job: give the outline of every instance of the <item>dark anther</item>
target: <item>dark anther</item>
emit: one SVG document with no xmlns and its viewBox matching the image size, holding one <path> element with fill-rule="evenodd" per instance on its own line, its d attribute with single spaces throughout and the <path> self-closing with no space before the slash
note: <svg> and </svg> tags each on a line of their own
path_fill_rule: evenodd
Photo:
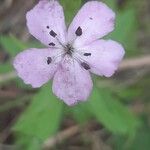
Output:
<svg viewBox="0 0 150 150">
<path fill-rule="evenodd" d="M 48 44 L 51 46 L 55 46 L 56 45 L 52 42 Z"/>
<path fill-rule="evenodd" d="M 52 37 L 56 37 L 58 35 L 52 30 L 51 29 L 50 34 Z"/>
<path fill-rule="evenodd" d="M 49 26 L 45 27 L 48 29 L 49 29 Z"/>
<path fill-rule="evenodd" d="M 93 18 L 91 17 L 88 19 L 93 20 Z"/>
<path fill-rule="evenodd" d="M 82 61 L 81 65 L 84 69 L 89 70 L 90 68 L 90 67 L 87 63 L 83 62 Z"/>
<path fill-rule="evenodd" d="M 51 57 L 47 57 L 47 62 L 48 66 L 52 61 L 52 58 Z"/>
<path fill-rule="evenodd" d="M 84 53 L 84 56 L 91 56 L 91 53 Z"/>
<path fill-rule="evenodd" d="M 76 31 L 75 33 L 77 36 L 81 36 L 82 34 L 82 30 L 80 26 L 79 26 Z"/>
</svg>

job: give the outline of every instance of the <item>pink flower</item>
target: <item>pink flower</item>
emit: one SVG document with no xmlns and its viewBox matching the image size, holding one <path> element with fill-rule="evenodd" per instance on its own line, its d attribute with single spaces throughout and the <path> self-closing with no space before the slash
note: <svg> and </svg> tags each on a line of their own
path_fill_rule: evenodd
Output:
<svg viewBox="0 0 150 150">
<path fill-rule="evenodd" d="M 49 48 L 39 49 L 33 48 L 20 53 L 16 57 L 14 61 L 14 66 L 17 71 L 19 77 L 23 79 L 26 84 L 31 84 L 35 88 L 40 87 L 51 79 L 53 79 L 53 84 L 52 89 L 55 95 L 64 101 L 67 105 L 72 105 L 80 101 L 86 101 L 90 94 L 93 86 L 90 74 L 90 72 L 98 75 L 108 77 L 112 76 L 117 69 L 119 64 L 122 59 L 124 55 L 124 50 L 122 46 L 118 43 L 112 40 L 105 40 L 99 39 L 106 35 L 114 29 L 115 13 L 102 2 L 94 1 L 87 2 L 79 11 L 73 20 L 67 31 L 64 16 L 63 9 L 60 4 L 56 1 L 41 0 L 32 10 L 27 13 L 27 25 L 31 34 Z"/>
</svg>

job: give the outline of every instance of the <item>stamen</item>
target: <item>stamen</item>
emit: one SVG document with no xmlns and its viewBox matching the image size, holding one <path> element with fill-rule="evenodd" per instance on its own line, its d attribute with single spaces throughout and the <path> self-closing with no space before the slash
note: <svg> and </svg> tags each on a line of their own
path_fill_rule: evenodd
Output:
<svg viewBox="0 0 150 150">
<path fill-rule="evenodd" d="M 58 35 L 52 30 L 51 29 L 50 34 L 52 37 L 56 37 Z"/>
<path fill-rule="evenodd" d="M 78 60 L 79 65 L 80 63 L 82 67 L 87 70 L 91 69 L 90 64 L 89 66 L 88 62 L 85 62 L 87 61 L 83 59 L 74 55 L 73 57 L 77 62 Z"/>
<path fill-rule="evenodd" d="M 85 60 L 81 57 L 80 58 L 81 54 L 77 51 L 78 52 L 74 54 L 78 54 L 78 56 L 73 55 L 73 58 L 79 62 L 81 64 L 82 68 L 85 63 L 87 67 L 88 66 L 89 69 L 91 69 L 91 67 L 97 69 L 99 69 L 97 67 L 92 65 L 93 64 L 90 64 Z M 85 69 L 85 68 L 84 67 L 84 69 Z"/>
<path fill-rule="evenodd" d="M 52 29 L 49 33 L 51 36 L 55 38 L 62 47 L 65 47 L 58 38 L 57 36 L 56 38 L 57 35 Z M 55 46 L 53 42 L 53 45 L 50 45 L 53 46 L 54 45 Z"/>
<path fill-rule="evenodd" d="M 62 57 L 63 56 L 64 58 L 65 53 L 63 52 L 53 57 L 53 62 L 55 62 L 57 58 Z"/>
<path fill-rule="evenodd" d="M 82 30 L 80 26 L 79 26 L 76 31 L 75 33 L 77 36 L 81 36 L 82 34 Z"/>
<path fill-rule="evenodd" d="M 84 56 L 91 56 L 91 53 L 84 53 Z"/>
<path fill-rule="evenodd" d="M 51 46 L 55 46 L 56 45 L 52 42 L 48 44 Z"/>
<path fill-rule="evenodd" d="M 84 69 L 89 70 L 90 68 L 90 67 L 87 63 L 83 62 L 82 61 L 81 65 Z"/>
<path fill-rule="evenodd" d="M 65 53 L 69 55 L 72 56 L 73 48 L 70 44 L 67 44 L 64 50 L 67 52 Z"/>
<path fill-rule="evenodd" d="M 74 58 L 78 59 L 80 63 L 85 62 L 87 64 L 89 63 L 84 59 L 80 56 L 82 56 L 79 52 L 75 51 L 77 52 L 73 55 L 74 57 Z M 76 56 L 77 55 L 79 56 Z"/>
<path fill-rule="evenodd" d="M 47 57 L 47 62 L 48 66 L 52 61 L 52 58 L 51 57 Z"/>
</svg>

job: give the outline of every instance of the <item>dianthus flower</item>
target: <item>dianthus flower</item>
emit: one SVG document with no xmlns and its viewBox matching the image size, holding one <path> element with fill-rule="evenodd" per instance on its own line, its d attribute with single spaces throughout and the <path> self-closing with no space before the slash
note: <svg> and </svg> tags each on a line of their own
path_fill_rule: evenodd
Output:
<svg viewBox="0 0 150 150">
<path fill-rule="evenodd" d="M 37 88 L 48 82 L 51 79 L 53 79 L 53 83 L 52 88 L 54 94 L 59 98 L 69 105 L 73 105 L 80 101 L 86 101 L 90 94 L 92 90 L 93 85 L 90 74 L 91 73 L 101 76 L 109 77 L 113 75 L 117 68 L 124 55 L 124 50 L 122 45 L 112 40 L 104 40 L 100 39 L 109 33 L 114 30 L 115 14 L 108 6 L 101 2 L 95 1 L 91 1 L 86 3 L 79 11 L 68 28 L 66 28 L 63 9 L 58 1 L 40 0 L 38 4 L 31 10 L 27 13 L 26 17 L 27 21 L 27 25 L 30 33 L 37 39 L 47 46 L 47 48 L 40 49 L 34 48 L 26 50 L 17 55 L 14 61 L 14 66 L 17 72 L 19 77 L 23 79 L 26 84 L 31 84 L 33 88 Z"/>
</svg>

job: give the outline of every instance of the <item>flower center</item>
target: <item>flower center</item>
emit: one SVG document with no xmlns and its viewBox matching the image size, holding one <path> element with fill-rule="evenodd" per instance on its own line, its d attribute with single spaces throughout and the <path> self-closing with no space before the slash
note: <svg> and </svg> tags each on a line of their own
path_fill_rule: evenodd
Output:
<svg viewBox="0 0 150 150">
<path fill-rule="evenodd" d="M 57 33 L 54 31 L 52 30 L 48 33 L 54 38 L 55 38 L 62 47 L 64 51 L 64 53 L 59 55 L 52 58 L 53 57 L 47 57 L 47 63 L 48 65 L 51 64 L 52 61 L 55 61 L 56 58 L 60 56 L 63 56 L 68 55 L 72 57 L 74 59 L 79 62 L 79 63 L 85 70 L 89 70 L 91 68 L 87 61 L 83 59 L 82 56 L 89 57 L 91 56 L 91 53 L 87 52 L 83 53 L 78 51 L 79 50 L 75 50 L 73 46 L 70 44 L 69 43 L 65 45 L 62 43 L 61 42 L 57 36 Z M 83 32 L 81 27 L 80 26 L 76 29 L 75 33 L 77 37 L 80 36 L 82 36 Z M 49 42 L 49 46 L 55 47 L 55 43 L 51 42 L 50 44 Z M 48 29 L 49 29 L 49 26 L 45 27 Z M 75 55 L 72 54 L 74 53 Z"/>
<path fill-rule="evenodd" d="M 72 54 L 74 51 L 74 49 L 71 44 L 67 44 L 64 49 L 66 53 L 67 54 L 71 56 L 72 56 Z"/>
</svg>

